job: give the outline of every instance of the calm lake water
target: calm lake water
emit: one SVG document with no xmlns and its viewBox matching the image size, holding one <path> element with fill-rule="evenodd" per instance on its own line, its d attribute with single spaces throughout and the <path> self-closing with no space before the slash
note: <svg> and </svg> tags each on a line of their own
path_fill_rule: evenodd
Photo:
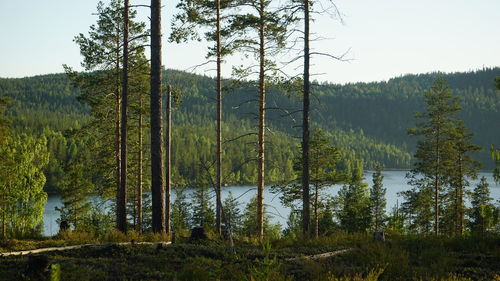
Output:
<svg viewBox="0 0 500 281">
<path fill-rule="evenodd" d="M 387 211 L 390 211 L 398 202 L 401 203 L 402 199 L 396 193 L 409 189 L 405 176 L 408 171 L 383 171 L 384 178 L 383 182 L 384 186 L 387 190 L 386 196 L 387 204 Z M 62 207 L 60 195 L 50 195 L 46 204 L 44 214 L 44 234 L 47 236 L 55 235 L 58 231 L 59 227 L 56 221 L 59 217 L 59 212 L 55 211 L 55 207 Z M 267 207 L 267 211 L 272 217 L 272 222 L 279 223 L 284 227 L 290 210 L 280 204 L 279 195 L 271 193 L 269 188 L 265 188 L 264 200 Z M 240 209 L 244 209 L 249 200 L 256 194 L 256 186 L 229 186 L 222 189 L 223 200 L 231 190 L 233 197 L 237 198 L 240 203 Z M 480 172 L 479 177 L 485 176 L 490 184 L 491 197 L 495 200 L 500 200 L 500 185 L 496 185 L 493 180 L 492 173 Z M 342 186 L 338 186 L 333 186 L 324 190 L 324 194 L 336 195 Z M 372 181 L 372 171 L 365 171 L 365 180 L 371 187 Z M 186 192 L 188 199 L 193 191 L 188 189 Z M 471 181 L 471 188 L 476 184 L 479 180 Z M 172 202 L 175 198 L 175 191 L 173 195 Z"/>
</svg>

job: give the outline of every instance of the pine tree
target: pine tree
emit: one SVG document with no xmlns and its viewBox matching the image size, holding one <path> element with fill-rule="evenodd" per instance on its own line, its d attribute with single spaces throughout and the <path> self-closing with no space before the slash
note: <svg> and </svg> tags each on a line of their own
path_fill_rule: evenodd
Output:
<svg viewBox="0 0 500 281">
<path fill-rule="evenodd" d="M 150 118 L 151 126 L 150 130 L 151 138 L 151 170 L 152 214 L 152 228 L 154 232 L 163 233 L 166 231 L 165 218 L 165 204 L 164 181 L 163 174 L 164 170 L 163 159 L 162 130 L 162 101 L 161 96 L 162 82 L 161 67 L 162 69 L 161 30 L 161 0 L 151 0 L 151 70 L 150 91 L 151 89 L 150 103 L 151 113 Z"/>
<path fill-rule="evenodd" d="M 359 162 L 358 166 L 351 172 L 351 176 L 348 184 L 344 185 L 339 192 L 339 198 L 342 205 L 342 208 L 339 215 L 340 224 L 343 229 L 351 233 L 358 232 L 364 232 L 370 227 L 370 200 L 368 188 L 368 184 L 363 182 L 363 177 L 362 166 Z"/>
<path fill-rule="evenodd" d="M 495 149 L 495 148 L 492 144 L 491 149 L 491 156 L 492 158 L 495 162 L 495 167 L 493 171 L 493 176 L 494 180 L 498 185 L 500 182 L 500 149 Z"/>
<path fill-rule="evenodd" d="M 206 231 L 214 231 L 215 217 L 213 205 L 210 199 L 209 191 L 206 185 L 198 185 L 196 189 L 192 196 L 192 200 L 191 204 L 192 208 L 191 224 L 194 226 L 199 226 L 204 227 Z"/>
<path fill-rule="evenodd" d="M 398 193 L 406 200 L 401 205 L 400 216 L 406 217 L 408 224 L 408 229 L 410 232 L 423 233 L 430 233 L 432 230 L 432 220 L 434 219 L 433 208 L 433 194 L 432 183 L 428 179 L 424 185 L 422 181 L 422 187 L 419 188 L 415 187 L 409 190 Z"/>
<path fill-rule="evenodd" d="M 470 222 L 469 224 L 472 232 L 477 233 L 484 234 L 492 226 L 499 221 L 499 215 L 500 209 L 495 207 L 492 203 L 492 199 L 490 195 L 489 185 L 485 177 L 482 177 L 479 182 L 476 186 L 471 196 L 471 209 L 469 210 Z"/>
<path fill-rule="evenodd" d="M 404 217 L 399 208 L 398 201 L 395 206 L 392 209 L 389 216 L 387 218 L 387 229 L 389 229 L 393 231 L 398 231 L 396 232 L 402 233 L 406 230 L 405 229 Z"/>
<path fill-rule="evenodd" d="M 495 147 L 493 144 L 491 147 L 491 154 L 492 158 L 495 162 L 495 167 L 493 172 L 493 176 L 495 181 L 497 184 L 500 183 L 500 149 L 495 149 Z M 496 77 L 494 82 L 495 86 L 499 91 L 500 89 L 500 77 Z"/>
<path fill-rule="evenodd" d="M 201 0 L 182 0 L 177 4 L 177 8 L 181 11 L 175 18 L 171 35 L 169 40 L 178 42 L 185 41 L 192 39 L 200 40 L 199 33 L 199 29 L 205 29 L 205 39 L 209 42 L 213 42 L 214 46 L 209 47 L 209 51 L 207 57 L 215 56 L 216 68 L 216 92 L 215 94 L 217 106 L 216 121 L 216 160 L 215 179 L 216 201 L 216 232 L 221 236 L 221 218 L 222 162 L 223 149 L 222 146 L 222 102 L 223 98 L 222 91 L 222 60 L 224 56 L 230 54 L 233 50 L 229 43 L 224 42 L 231 42 L 230 33 L 225 31 L 224 24 L 232 16 L 225 11 L 232 10 L 234 4 L 230 1 L 225 1 L 217 0 L 213 1 Z"/>
<path fill-rule="evenodd" d="M 94 187 L 92 181 L 92 163 L 93 159 L 89 159 L 91 155 L 84 150 L 79 150 L 76 155 L 71 158 L 64 167 L 64 171 L 62 183 L 60 190 L 61 199 L 63 206 L 55 209 L 61 213 L 60 217 L 60 221 L 65 221 L 74 226 L 75 230 L 85 230 L 84 220 L 88 217 L 91 209 L 91 204 L 89 201 L 89 196 L 94 195 L 93 191 Z M 91 137 L 87 141 L 93 141 Z"/>
<path fill-rule="evenodd" d="M 300 35 L 304 42 L 303 49 L 303 82 L 302 115 L 302 140 L 301 144 L 302 152 L 302 184 L 303 192 L 302 196 L 303 202 L 303 219 L 302 224 L 303 234 L 307 236 L 310 232 L 310 211 L 309 207 L 310 197 L 310 173 L 309 163 L 310 159 L 310 106 L 310 94 L 311 90 L 310 75 L 310 59 L 312 54 L 310 46 L 311 40 L 310 24 L 313 19 L 311 18 L 311 14 L 318 13 L 328 13 L 321 3 L 318 6 L 322 7 L 323 11 L 313 11 L 314 4 L 318 4 L 319 1 L 302 0 L 294 1 L 293 0 L 291 8 L 294 10 L 298 8 L 303 11 L 303 17 L 302 19 L 304 27 Z M 316 55 L 325 55 L 333 58 L 340 59 L 331 55 L 322 53 L 315 52 Z M 335 14 L 339 15 L 337 8 L 333 2 L 331 2 L 333 10 L 335 10 Z"/>
<path fill-rule="evenodd" d="M 386 209 L 386 188 L 383 187 L 383 180 L 382 169 L 380 165 L 378 165 L 375 170 L 373 174 L 373 184 L 370 190 L 370 203 L 372 224 L 375 231 L 380 231 L 384 225 L 386 220 L 385 207 Z"/>
<path fill-rule="evenodd" d="M 310 141 L 310 153 L 309 151 L 310 163 L 309 168 L 310 182 L 314 188 L 312 205 L 313 209 L 314 229 L 314 234 L 317 239 L 319 237 L 320 217 L 321 206 L 320 195 L 321 190 L 329 186 L 341 183 L 345 181 L 346 175 L 337 168 L 337 164 L 340 160 L 340 152 L 338 148 L 330 144 L 330 139 L 320 130 L 316 130 L 313 135 Z M 303 160 L 299 162 L 303 165 Z"/>
<path fill-rule="evenodd" d="M 240 233 L 245 236 L 250 237 L 254 236 L 259 226 L 257 224 L 258 220 L 256 211 L 258 207 L 257 200 L 257 196 L 254 196 L 247 204 L 243 212 L 242 219 L 242 225 Z M 264 208 L 263 225 L 263 230 L 265 235 L 270 238 L 274 237 L 279 236 L 280 225 L 271 224 L 270 221 L 271 218 L 270 215 L 266 214 L 266 208 Z"/>
<path fill-rule="evenodd" d="M 128 135 L 127 137 L 128 129 L 127 124 L 128 120 L 127 111 L 128 113 L 129 77 L 129 52 L 128 48 L 129 44 L 129 0 L 124 0 L 123 13 L 122 51 L 123 55 L 122 60 L 122 70 L 121 105 L 120 146 L 121 159 L 120 174 L 120 186 L 117 192 L 116 212 L 117 220 L 117 229 L 125 233 L 127 229 L 127 214 L 126 210 L 127 202 L 127 177 L 128 161 L 127 148 Z"/>
<path fill-rule="evenodd" d="M 426 112 L 421 113 L 417 113 L 416 117 L 425 120 L 417 123 L 416 127 L 409 129 L 409 134 L 422 137 L 417 144 L 417 151 L 415 155 L 416 160 L 414 167 L 408 175 L 409 180 L 409 184 L 417 188 L 415 192 L 424 192 L 416 197 L 426 196 L 432 196 L 433 208 L 434 234 L 438 235 L 440 231 L 440 220 L 442 216 L 442 210 L 444 203 L 442 199 L 445 185 L 448 181 L 449 177 L 449 173 L 453 166 L 455 151 L 454 147 L 453 134 L 455 127 L 455 121 L 454 117 L 461 109 L 456 98 L 452 95 L 450 87 L 444 79 L 438 78 L 434 83 L 429 91 L 425 93 Z M 431 195 L 427 190 L 432 188 L 433 194 Z"/>
<path fill-rule="evenodd" d="M 245 13 L 236 15 L 232 20 L 228 31 L 235 35 L 234 45 L 236 49 L 251 52 L 255 55 L 256 62 L 258 66 L 258 80 L 257 84 L 258 92 L 258 115 L 257 163 L 257 223 L 256 236 L 262 240 L 264 233 L 264 198 L 266 151 L 265 149 L 266 139 L 265 133 L 267 129 L 266 120 L 267 85 L 271 77 L 279 77 L 279 72 L 273 59 L 278 54 L 283 51 L 286 43 L 287 33 L 287 26 L 294 20 L 290 16 L 285 14 L 286 9 L 273 6 L 269 0 L 246 0 L 238 3 L 241 7 L 245 7 Z M 238 74 L 248 75 L 252 70 L 247 68 L 239 70 Z"/>
<path fill-rule="evenodd" d="M 231 233 L 239 233 L 242 223 L 242 216 L 241 211 L 239 208 L 240 203 L 233 196 L 230 190 L 223 203 L 223 208 L 225 221 L 223 226 L 224 226 L 225 231 L 231 231 Z"/>
<path fill-rule="evenodd" d="M 170 85 L 167 85 L 166 98 L 166 112 L 165 117 L 166 121 L 165 132 L 165 182 L 166 180 L 165 187 L 166 198 L 165 207 L 165 218 L 166 232 L 170 234 L 171 228 L 171 214 L 171 200 L 172 178 L 172 123 L 172 90 Z"/>
<path fill-rule="evenodd" d="M 285 236 L 293 237 L 294 238 L 298 236 L 302 231 L 301 222 L 302 224 L 302 217 L 301 210 L 298 210 L 294 208 L 291 208 L 290 213 L 287 219 L 287 226 L 283 231 Z"/>
<path fill-rule="evenodd" d="M 177 187 L 175 190 L 176 194 L 176 198 L 172 205 L 172 216 L 171 227 L 173 231 L 177 233 L 181 233 L 189 230 L 190 226 L 190 215 L 189 210 L 192 208 L 191 203 L 188 202 L 185 192 L 185 188 Z"/>
<path fill-rule="evenodd" d="M 445 223 L 448 227 L 448 233 L 456 235 L 463 235 L 465 228 L 465 197 L 467 193 L 466 189 L 469 185 L 469 179 L 473 179 L 477 178 L 477 170 L 482 164 L 473 159 L 471 154 L 480 150 L 480 147 L 472 143 L 472 139 L 473 135 L 468 133 L 466 128 L 462 120 L 456 120 L 454 130 L 451 137 L 454 144 L 454 148 L 453 159 L 451 163 L 450 175 L 448 187 L 448 191 L 446 195 L 446 205 L 445 216 L 447 220 Z"/>
<path fill-rule="evenodd" d="M 319 238 L 320 219 L 322 215 L 322 210 L 325 205 L 321 197 L 321 191 L 336 184 L 345 183 L 348 177 L 347 172 L 341 169 L 341 153 L 337 146 L 331 145 L 331 141 L 321 129 L 316 129 L 310 141 L 310 151 L 309 155 L 310 159 L 309 171 L 310 179 L 310 184 L 312 188 L 311 194 L 314 198 L 310 203 L 313 210 L 313 217 L 314 237 Z M 273 186 L 273 192 L 279 192 L 281 203 L 294 209 L 298 209 L 297 203 L 302 197 L 303 188 L 301 184 L 295 183 L 292 184 L 287 183 Z M 302 160 L 303 154 L 301 154 L 295 159 L 294 170 L 299 178 L 302 171 L 303 160 Z"/>
<path fill-rule="evenodd" d="M 100 190 L 99 195 L 106 198 L 116 195 L 116 221 L 118 230 L 125 231 L 127 226 L 126 218 L 127 212 L 127 195 L 128 189 L 126 184 L 128 176 L 127 167 L 138 165 L 138 159 L 132 158 L 126 147 L 133 141 L 126 135 L 132 126 L 127 121 L 136 117 L 126 112 L 130 100 L 135 100 L 148 88 L 143 85 L 146 77 L 142 74 L 147 63 L 142 45 L 145 41 L 145 24 L 134 21 L 137 12 L 124 9 L 120 0 L 114 0 L 107 6 L 100 2 L 97 8 L 98 19 L 96 25 L 92 25 L 88 35 L 80 34 L 74 40 L 79 45 L 83 60 L 82 65 L 87 72 L 81 73 L 76 72 L 65 66 L 66 73 L 73 85 L 81 90 L 81 94 L 78 98 L 81 102 L 91 107 L 92 121 L 74 134 L 87 135 L 92 135 L 96 141 L 92 146 L 97 159 L 95 170 L 98 174 L 99 180 L 94 180 L 96 189 Z M 129 42 L 128 35 L 134 39 Z M 108 144 L 114 142 L 114 148 Z M 127 40 L 127 44 L 123 44 L 123 40 Z M 114 183 L 111 182 L 114 173 Z"/>
</svg>

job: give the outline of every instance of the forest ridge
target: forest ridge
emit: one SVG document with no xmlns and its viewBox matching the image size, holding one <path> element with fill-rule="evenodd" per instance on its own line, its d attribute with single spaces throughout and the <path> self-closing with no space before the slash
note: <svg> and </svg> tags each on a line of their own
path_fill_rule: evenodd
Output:
<svg viewBox="0 0 500 281">
<path fill-rule="evenodd" d="M 372 168 L 379 162 L 386 168 L 405 169 L 410 168 L 416 140 L 407 135 L 407 129 L 415 124 L 414 112 L 422 111 L 424 107 L 423 94 L 438 76 L 448 80 L 454 94 L 460 97 L 460 104 L 464 107 L 459 116 L 474 135 L 474 142 L 484 148 L 475 157 L 489 170 L 494 164 L 490 157 L 489 146 L 500 138 L 500 130 L 493 130 L 491 120 L 500 120 L 500 97 L 492 82 L 500 73 L 500 67 L 467 72 L 445 73 L 433 73 L 401 76 L 382 82 L 337 84 L 314 82 L 312 86 L 313 99 L 311 104 L 314 115 L 312 121 L 314 126 L 324 129 L 336 145 L 364 161 L 365 167 Z M 72 87 L 65 73 L 21 78 L 0 78 L 0 96 L 12 97 L 13 103 L 8 107 L 7 114 L 12 121 L 12 129 L 19 133 L 35 132 L 46 136 L 49 142 L 50 162 L 45 171 L 47 179 L 46 190 L 53 191 L 58 189 L 57 179 L 62 171 L 62 165 L 73 147 L 65 140 L 64 132 L 70 129 L 78 128 L 90 120 L 89 109 L 77 100 L 79 90 Z M 212 101 L 215 82 L 214 78 L 175 70 L 165 70 L 163 83 L 175 86 L 179 95 L 179 101 L 173 111 L 174 133 L 183 135 L 185 143 L 194 143 L 187 151 L 173 142 L 174 168 L 178 169 L 177 175 L 187 180 L 193 179 L 194 175 L 183 174 L 197 159 L 193 155 L 206 154 L 211 149 L 199 142 L 199 138 L 205 135 L 212 139 L 215 106 Z M 296 128 L 298 118 L 282 118 L 283 112 L 268 110 L 269 125 L 273 132 L 270 136 L 281 150 L 271 148 L 268 159 L 270 171 L 268 176 L 271 182 L 281 180 L 277 176 L 280 168 L 273 171 L 272 167 L 287 162 L 286 157 L 297 153 L 300 130 Z M 256 93 L 251 86 L 241 85 L 228 91 L 223 103 L 224 119 L 227 131 L 236 134 L 250 131 L 255 120 L 247 113 L 255 110 L 256 104 L 240 104 Z M 280 89 L 272 89 L 269 93 L 269 104 L 278 105 L 290 111 L 296 110 L 300 97 L 287 94 Z M 229 183 L 234 184 L 255 183 L 253 171 L 248 171 L 248 175 L 233 177 Z M 238 163 L 237 159 L 227 159 L 228 162 Z"/>
</svg>

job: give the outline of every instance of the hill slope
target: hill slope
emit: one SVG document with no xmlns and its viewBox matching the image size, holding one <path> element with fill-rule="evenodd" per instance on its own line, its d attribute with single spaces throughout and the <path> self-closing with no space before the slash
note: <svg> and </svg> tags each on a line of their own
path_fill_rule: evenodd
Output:
<svg viewBox="0 0 500 281">
<path fill-rule="evenodd" d="M 342 84 L 315 83 L 312 88 L 314 93 L 312 119 L 314 126 L 326 129 L 337 145 L 351 151 L 352 156 L 361 157 L 369 168 L 379 161 L 387 168 L 409 168 L 416 140 L 407 136 L 407 129 L 415 124 L 414 112 L 423 110 L 423 94 L 438 76 L 442 76 L 448 80 L 454 93 L 461 97 L 463 109 L 461 116 L 471 132 L 475 134 L 474 142 L 484 147 L 500 142 L 500 93 L 493 88 L 493 78 L 500 75 L 500 67 L 464 73 L 436 73 L 400 76 L 385 82 Z M 71 87 L 64 73 L 16 79 L 0 79 L 0 96 L 10 96 L 15 100 L 8 112 L 16 132 L 42 133 L 44 129 L 60 132 L 70 128 L 78 127 L 89 120 L 89 110 L 77 101 L 78 90 Z M 178 150 L 177 165 L 179 174 L 188 173 L 191 163 L 183 158 L 202 153 L 211 153 L 214 142 L 213 132 L 215 116 L 214 89 L 215 84 L 213 78 L 167 69 L 164 81 L 180 89 L 182 102 L 174 112 L 175 135 L 182 137 L 182 144 L 174 142 L 174 152 Z M 296 136 L 300 136 L 300 113 L 286 114 L 300 109 L 300 100 L 297 93 L 287 93 L 271 87 L 268 100 L 268 120 L 271 133 L 269 151 L 270 167 L 293 159 L 299 143 Z M 252 112 L 256 112 L 256 103 L 252 102 L 257 93 L 254 86 L 247 84 L 226 92 L 223 105 L 226 135 L 235 135 L 253 130 L 257 122 Z M 476 157 L 489 168 L 491 164 L 487 148 Z M 235 182 L 253 182 L 252 177 L 239 178 Z M 195 147 L 188 150 L 184 149 L 188 144 Z M 65 156 L 58 152 L 61 162 Z M 286 151 L 279 151 L 290 145 Z M 201 142 L 200 137 L 207 141 Z M 279 174 L 278 170 L 271 173 Z"/>
</svg>

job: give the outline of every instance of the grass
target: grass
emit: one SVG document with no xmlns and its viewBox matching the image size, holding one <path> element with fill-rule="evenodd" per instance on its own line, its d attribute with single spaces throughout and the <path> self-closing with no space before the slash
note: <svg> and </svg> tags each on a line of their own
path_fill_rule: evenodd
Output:
<svg viewBox="0 0 500 281">
<path fill-rule="evenodd" d="M 385 243 L 374 241 L 366 234 L 352 234 L 338 233 L 329 237 L 323 237 L 317 240 L 285 239 L 270 241 L 260 244 L 254 241 L 237 241 L 234 250 L 229 247 L 227 242 L 217 240 L 213 238 L 200 244 L 189 244 L 186 238 L 178 238 L 179 243 L 158 249 L 150 245 L 91 247 L 61 252 L 52 252 L 44 254 L 56 267 L 59 280 L 273 280 L 438 280 L 500 280 L 500 236 L 478 237 L 469 236 L 452 238 L 425 236 L 402 236 L 389 234 Z M 169 238 L 150 234 L 141 236 L 131 232 L 126 235 L 116 232 L 112 232 L 98 239 L 83 233 L 73 233 L 53 239 L 34 241 L 11 240 L 2 242 L 2 249 L 19 250 L 24 247 L 32 249 L 42 245 L 49 246 L 76 244 L 82 242 L 102 243 L 136 241 L 163 241 Z M 5 257 L 0 259 L 0 280 L 30 280 L 26 273 L 27 256 L 20 257 Z M 333 251 L 345 248 L 353 248 L 348 252 L 336 256 L 319 260 L 289 260 L 293 257 L 298 257 Z"/>
</svg>

